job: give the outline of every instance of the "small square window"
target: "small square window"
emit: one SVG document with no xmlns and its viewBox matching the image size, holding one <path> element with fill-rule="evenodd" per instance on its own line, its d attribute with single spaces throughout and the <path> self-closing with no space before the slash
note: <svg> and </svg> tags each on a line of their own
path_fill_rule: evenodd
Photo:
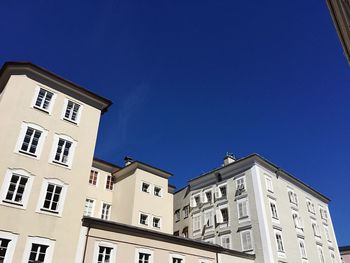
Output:
<svg viewBox="0 0 350 263">
<path fill-rule="evenodd" d="M 140 222 L 139 220 L 140 224 L 144 225 L 148 225 L 148 215 L 144 214 L 140 214 Z"/>
<path fill-rule="evenodd" d="M 180 209 L 177 209 L 174 214 L 175 220 L 175 222 L 178 222 L 180 219 Z"/>
<path fill-rule="evenodd" d="M 77 124 L 78 120 L 81 107 L 79 104 L 72 101 L 68 100 L 64 115 L 64 119 Z"/>
<path fill-rule="evenodd" d="M 161 197 L 161 190 L 163 190 L 159 187 L 155 186 L 154 189 L 154 195 L 160 197 Z"/>
<path fill-rule="evenodd" d="M 150 192 L 150 184 L 143 182 L 142 185 L 142 191 L 148 193 Z"/>
<path fill-rule="evenodd" d="M 154 217 L 153 218 L 153 227 L 158 228 L 160 228 L 160 218 Z"/>
<path fill-rule="evenodd" d="M 151 263 L 151 254 L 147 253 L 145 253 L 139 252 L 138 257 L 138 263 Z"/>
<path fill-rule="evenodd" d="M 34 108 L 36 108 L 46 112 L 49 112 L 52 101 L 54 94 L 42 88 L 40 88 L 34 104 Z"/>
</svg>

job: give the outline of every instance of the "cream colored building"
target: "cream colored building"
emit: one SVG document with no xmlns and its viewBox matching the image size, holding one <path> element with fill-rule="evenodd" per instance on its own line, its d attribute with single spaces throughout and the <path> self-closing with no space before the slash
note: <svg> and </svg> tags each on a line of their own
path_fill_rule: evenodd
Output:
<svg viewBox="0 0 350 263">
<path fill-rule="evenodd" d="M 238 160 L 229 155 L 225 157 L 224 164 L 216 169 L 190 180 L 187 186 L 174 194 L 174 235 L 187 236 L 192 239 L 209 242 L 231 249 L 256 255 L 256 262 L 275 263 L 279 262 L 324 263 L 340 263 L 340 255 L 330 213 L 328 207 L 329 199 L 293 176 L 257 154 L 253 154 Z"/>
</svg>

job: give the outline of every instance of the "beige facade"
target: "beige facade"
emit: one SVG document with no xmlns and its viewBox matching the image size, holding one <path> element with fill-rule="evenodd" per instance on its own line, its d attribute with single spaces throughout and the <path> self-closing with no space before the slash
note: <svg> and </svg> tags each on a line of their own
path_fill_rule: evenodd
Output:
<svg viewBox="0 0 350 263">
<path fill-rule="evenodd" d="M 218 244 L 231 249 L 256 254 L 256 262 L 323 262 L 340 262 L 340 256 L 337 247 L 337 243 L 328 207 L 329 199 L 311 188 L 265 159 L 257 155 L 252 155 L 227 164 L 199 177 L 190 180 L 188 187 L 176 192 L 174 198 L 174 234 L 182 235 L 184 229 L 188 229 L 188 234 L 190 238 Z M 182 211 L 189 206 L 190 211 L 187 217 L 182 213 L 178 216 L 176 211 Z"/>
</svg>

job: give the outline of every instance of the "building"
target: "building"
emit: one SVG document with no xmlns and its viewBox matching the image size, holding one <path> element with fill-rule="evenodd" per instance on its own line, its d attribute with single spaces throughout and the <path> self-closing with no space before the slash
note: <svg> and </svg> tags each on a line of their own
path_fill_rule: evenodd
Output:
<svg viewBox="0 0 350 263">
<path fill-rule="evenodd" d="M 331 14 L 334 24 L 344 51 L 346 57 L 349 63 L 350 63 L 350 0 L 327 0 L 327 4 Z"/>
<path fill-rule="evenodd" d="M 227 155 L 222 166 L 189 181 L 187 186 L 174 194 L 174 234 L 223 246 L 223 247 L 256 255 L 256 262 L 270 263 L 275 262 L 341 262 L 331 217 L 328 208 L 329 199 L 277 166 L 258 155 L 254 154 L 238 160 L 231 155 Z"/>
<path fill-rule="evenodd" d="M 340 247 L 339 248 L 340 254 L 342 259 L 342 263 L 350 263 L 350 246 L 342 246 Z"/>
<path fill-rule="evenodd" d="M 173 187 L 168 184 L 170 173 L 147 164 L 127 158 L 123 167 L 95 158 L 93 158 L 100 117 L 111 106 L 111 101 L 95 94 L 42 68 L 28 62 L 9 62 L 4 64 L 0 72 L 0 117 L 1 121 L 0 144 L 0 262 L 7 263 L 91 262 L 106 263 L 118 262 L 153 263 L 168 261 L 174 263 L 223 263 L 230 262 L 253 263 L 255 256 L 202 242 L 173 236 Z"/>
</svg>

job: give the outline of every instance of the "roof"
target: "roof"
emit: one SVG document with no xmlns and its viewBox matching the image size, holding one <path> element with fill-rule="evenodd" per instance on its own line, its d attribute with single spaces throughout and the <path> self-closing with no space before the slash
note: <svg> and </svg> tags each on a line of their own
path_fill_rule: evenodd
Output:
<svg viewBox="0 0 350 263">
<path fill-rule="evenodd" d="M 350 251 L 350 245 L 346 246 L 340 246 L 339 249 L 340 252 Z"/>
<path fill-rule="evenodd" d="M 129 235 L 144 237 L 151 239 L 190 247 L 202 249 L 213 252 L 222 253 L 243 258 L 255 259 L 255 255 L 228 249 L 226 249 L 218 245 L 212 244 L 206 242 L 198 241 L 192 239 L 176 236 L 169 234 L 164 233 L 157 231 L 150 230 L 134 226 L 100 219 L 89 217 L 84 216 L 82 219 L 82 225 L 86 227 L 113 232 L 120 233 L 125 233 Z"/>
<path fill-rule="evenodd" d="M 114 172 L 121 169 L 121 167 L 117 165 L 107 161 L 100 159 L 96 157 L 94 157 L 92 166 L 103 170 L 108 170 L 110 172 Z"/>
<path fill-rule="evenodd" d="M 218 172 L 223 169 L 225 169 L 229 167 L 239 166 L 245 163 L 250 162 L 252 166 L 254 163 L 258 163 L 267 166 L 271 169 L 274 169 L 276 174 L 284 176 L 304 188 L 307 189 L 313 194 L 324 200 L 325 202 L 329 202 L 330 200 L 329 198 L 319 192 L 289 173 L 270 161 L 259 155 L 259 154 L 254 153 L 252 154 L 247 156 L 243 158 L 239 159 L 234 162 L 224 166 L 219 167 L 201 175 L 190 180 L 189 179 L 189 183 L 209 175 L 213 173 Z"/>
<path fill-rule="evenodd" d="M 112 103 L 111 101 L 92 92 L 50 71 L 46 69 L 34 64 L 30 62 L 5 62 L 0 70 L 0 93 L 1 93 L 11 75 L 26 75 L 38 81 L 59 91 L 63 90 L 63 92 L 73 97 L 79 97 L 78 99 L 98 109 L 103 113 L 107 111 L 109 107 Z"/>
<path fill-rule="evenodd" d="M 136 169 L 140 169 L 154 174 L 167 179 L 168 178 L 171 176 L 172 176 L 172 174 L 166 171 L 155 167 L 145 163 L 135 160 L 128 165 L 127 165 L 120 170 L 115 172 L 114 175 L 118 176 L 116 177 L 126 176 L 130 174 L 136 170 Z"/>
</svg>

